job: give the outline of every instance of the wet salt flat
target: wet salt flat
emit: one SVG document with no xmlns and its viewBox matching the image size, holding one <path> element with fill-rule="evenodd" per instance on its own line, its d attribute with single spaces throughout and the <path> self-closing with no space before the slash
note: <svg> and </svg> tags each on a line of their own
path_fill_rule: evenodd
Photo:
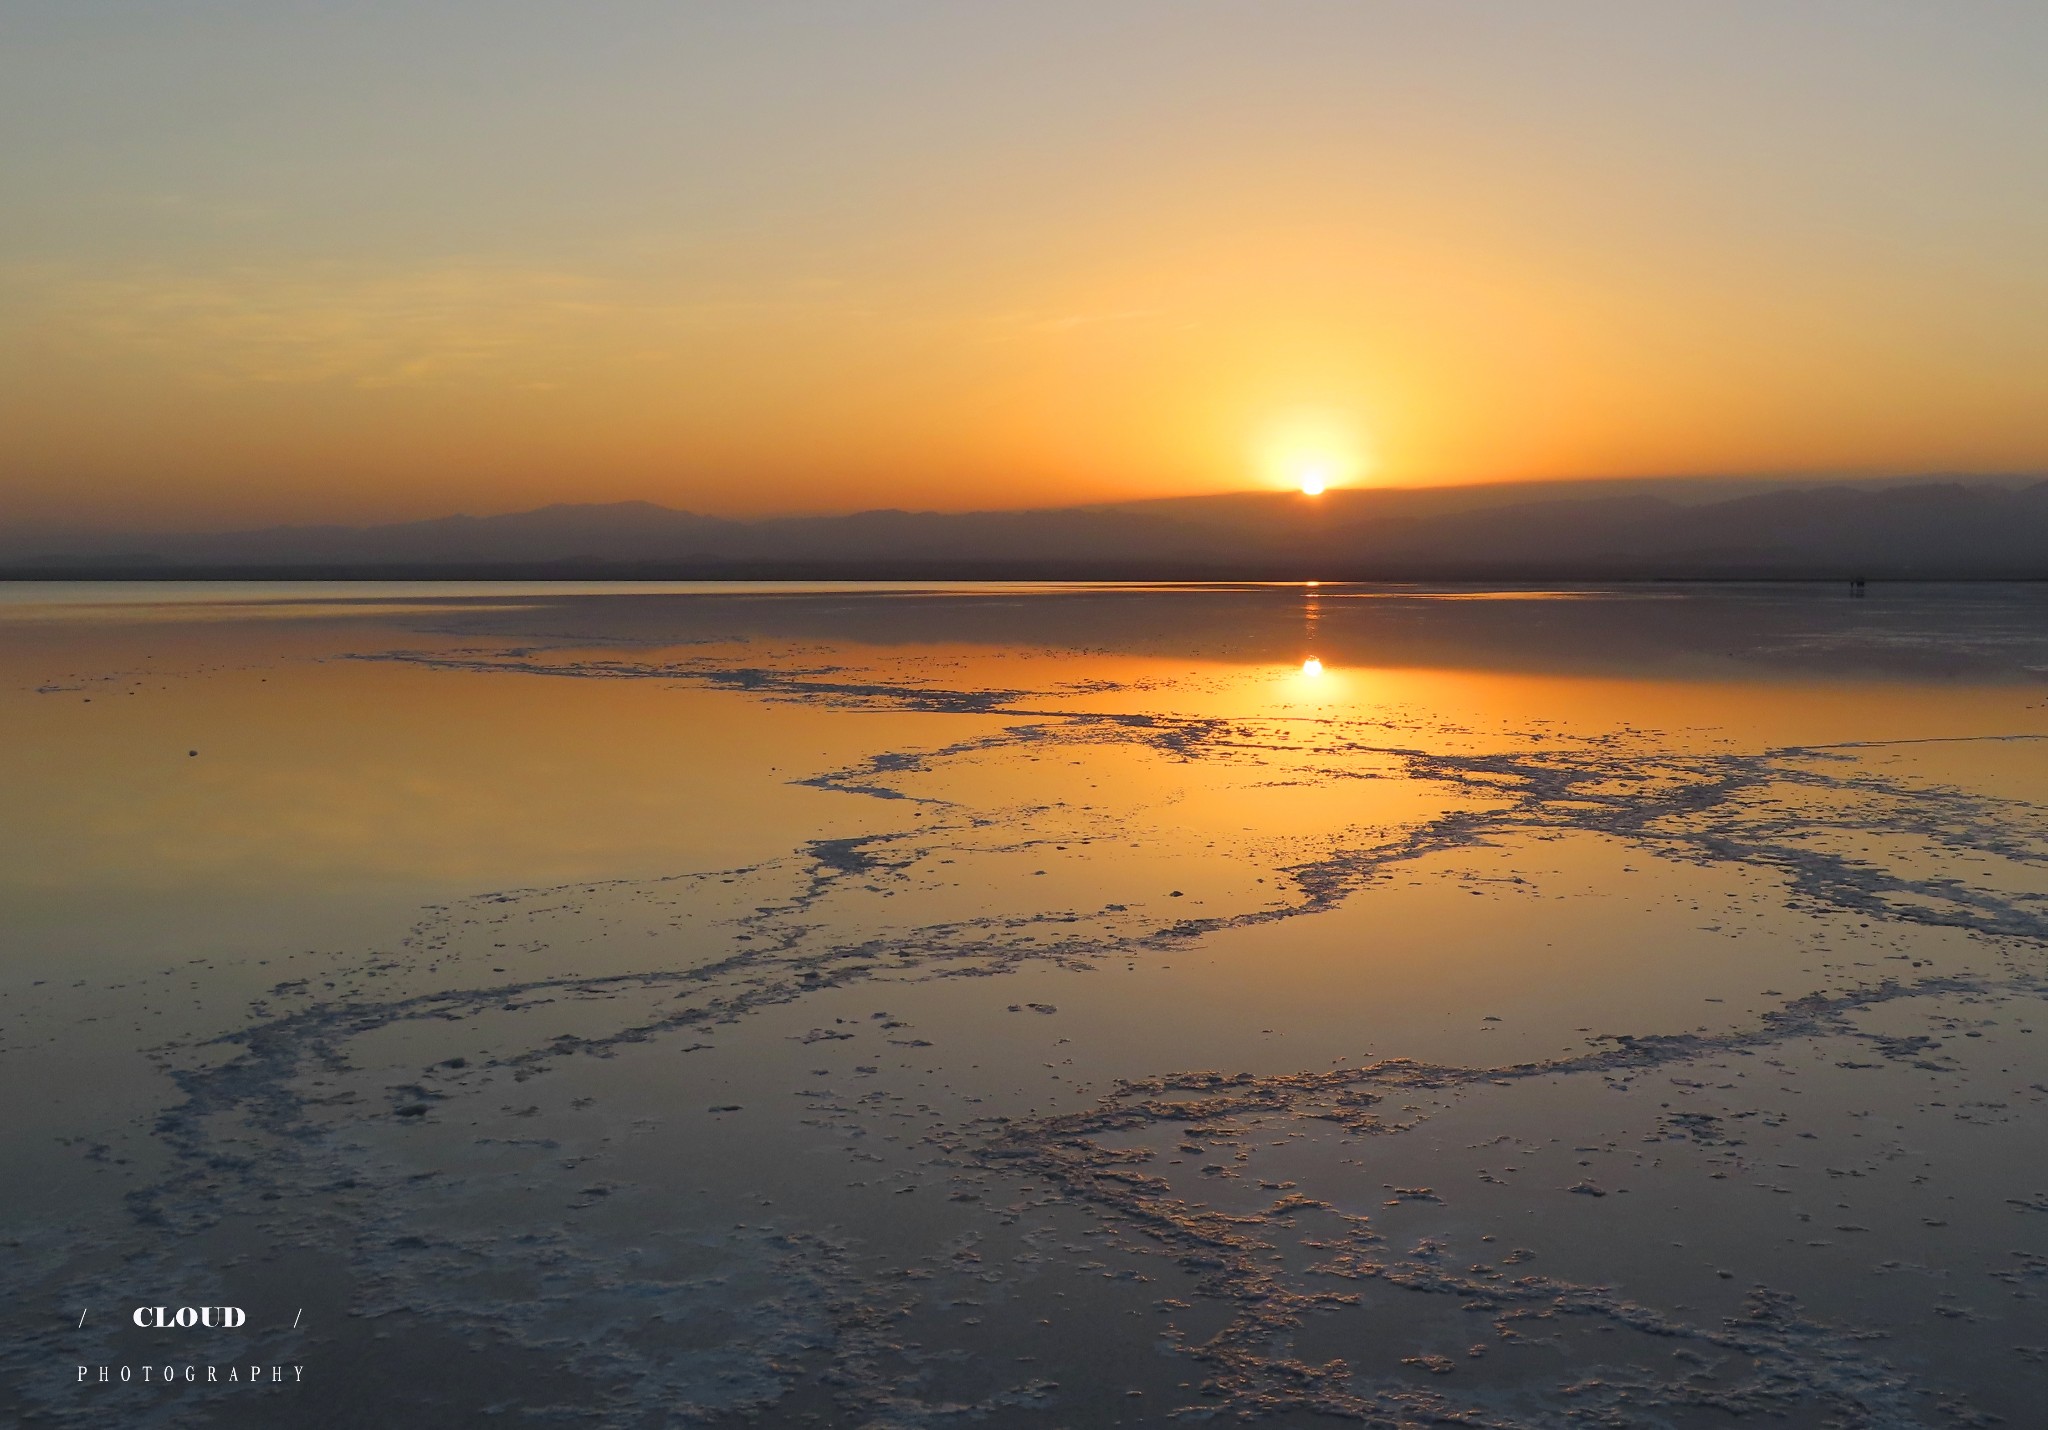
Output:
<svg viewBox="0 0 2048 1430">
<path fill-rule="evenodd" d="M 2032 587 L 1681 587 L 1508 591 L 1346 587 L 15 587 L 0 592 L 4 1109 L 4 1414 L 27 1425 L 1155 1425 L 1208 1419 L 1306 1425 L 1931 1427 L 2042 1423 L 2048 1332 L 2048 592 Z M 187 1363 L 192 1336 L 125 1324 L 141 1304 L 245 1306 L 247 1327 L 206 1337 L 207 1360 L 304 1366 L 304 1387 L 77 1383 L 79 1365 Z"/>
</svg>

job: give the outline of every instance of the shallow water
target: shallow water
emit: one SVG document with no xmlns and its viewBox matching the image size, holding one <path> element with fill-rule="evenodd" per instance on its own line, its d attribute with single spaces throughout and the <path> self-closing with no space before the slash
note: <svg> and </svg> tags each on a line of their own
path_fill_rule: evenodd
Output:
<svg viewBox="0 0 2048 1430">
<path fill-rule="evenodd" d="M 2034 587 L 1703 587 L 1498 591 L 1301 587 L 14 587 L 0 589 L 0 883 L 6 1320 L 0 1412 L 28 1424 L 1145 1425 L 1206 1416 L 1306 1424 L 1931 1426 L 2035 1423 L 2048 1376 L 2048 982 L 2048 592 Z M 303 1366 L 301 1385 L 78 1384 L 79 1366 Z M 139 1331 L 127 1313 L 154 1304 L 246 1307 L 241 1331 Z"/>
</svg>

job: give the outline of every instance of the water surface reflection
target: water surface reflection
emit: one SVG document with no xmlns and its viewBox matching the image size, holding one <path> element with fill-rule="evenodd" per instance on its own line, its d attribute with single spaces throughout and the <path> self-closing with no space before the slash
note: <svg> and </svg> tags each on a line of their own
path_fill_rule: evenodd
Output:
<svg viewBox="0 0 2048 1430">
<path fill-rule="evenodd" d="M 1206 587 L 348 588 L 4 593 L 1 888 L 11 911 L 4 1054 L 15 1084 L 49 1089 L 7 1112 L 10 1315 L 9 1412 L 32 1424 L 276 1424 L 284 1392 L 238 1400 L 134 1386 L 84 1394 L 61 1370 L 166 1351 L 141 1330 L 37 1317 L 170 1284 L 252 1308 L 237 1356 L 305 1364 L 345 1424 L 433 1407 L 451 1425 L 552 1405 L 577 1422 L 1157 1424 L 1190 1410 L 1281 1422 L 1702 1424 L 1768 1411 L 1791 1424 L 1935 1425 L 2028 1414 L 2047 1363 L 2039 998 L 2048 920 L 2048 626 L 2035 588 L 1669 587 L 1528 592 L 1323 586 Z"/>
</svg>

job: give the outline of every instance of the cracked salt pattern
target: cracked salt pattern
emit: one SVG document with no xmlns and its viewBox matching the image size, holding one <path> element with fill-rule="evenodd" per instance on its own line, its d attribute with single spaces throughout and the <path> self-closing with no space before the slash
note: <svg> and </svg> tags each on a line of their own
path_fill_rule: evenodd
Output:
<svg viewBox="0 0 2048 1430">
<path fill-rule="evenodd" d="M 1329 588 L 1003 590 L 391 595 L 256 625 L 127 613 L 0 631 L 10 700 L 50 776 L 6 819 L 23 917 L 1 1048 L 15 1085 L 52 1089 L 9 1113 L 7 1412 L 28 1425 L 568 1424 L 1143 1425 L 1190 1419 L 1505 1427 L 2026 1425 L 2048 1378 L 2047 1057 L 2036 1051 L 2048 930 L 2048 746 L 2040 595 L 2021 589 L 1924 590 L 1861 602 L 1821 589 L 1469 594 Z M 121 1306 L 205 1300 L 252 1307 L 233 1357 L 306 1364 L 315 1398 L 74 1385 L 75 1365 L 190 1353 L 117 1322 Z M 143 747 L 189 739 L 210 751 L 167 773 Z"/>
</svg>

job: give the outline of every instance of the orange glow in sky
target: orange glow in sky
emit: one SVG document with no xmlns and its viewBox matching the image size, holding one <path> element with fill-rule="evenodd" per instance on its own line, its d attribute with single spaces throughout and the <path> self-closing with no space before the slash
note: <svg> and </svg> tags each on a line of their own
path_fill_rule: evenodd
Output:
<svg viewBox="0 0 2048 1430">
<path fill-rule="evenodd" d="M 729 516 L 893 506 L 962 510 L 1211 493 L 1646 474 L 2022 471 L 2048 465 L 2048 301 L 2041 206 L 2010 176 L 2048 168 L 2048 96 L 2030 62 L 2048 45 L 2048 7 L 1987 8 L 1965 25 L 1925 7 L 1227 6 L 1051 0 L 1025 7 L 687 7 L 623 0 L 603 12 L 451 0 L 436 9 L 31 6 L 0 53 L 0 185 L 18 218 L 0 234 L 0 504 L 11 522 L 182 526 L 393 519 L 633 498 Z"/>
</svg>

